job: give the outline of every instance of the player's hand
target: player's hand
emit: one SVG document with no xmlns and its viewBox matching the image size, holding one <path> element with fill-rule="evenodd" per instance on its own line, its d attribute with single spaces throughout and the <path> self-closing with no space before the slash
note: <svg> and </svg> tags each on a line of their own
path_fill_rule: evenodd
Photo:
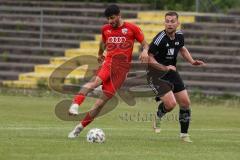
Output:
<svg viewBox="0 0 240 160">
<path fill-rule="evenodd" d="M 103 63 L 103 62 L 105 58 L 105 56 L 101 55 L 100 56 L 99 55 L 97 59 L 98 63 Z"/>
<path fill-rule="evenodd" d="M 196 61 L 192 62 L 192 65 L 197 66 L 201 66 L 199 65 L 205 66 L 206 65 L 203 61 L 199 60 L 194 60 Z"/>
<path fill-rule="evenodd" d="M 171 70 L 176 71 L 176 67 L 172 65 L 168 65 L 167 67 L 166 65 L 167 71 Z"/>
<path fill-rule="evenodd" d="M 142 50 L 144 51 L 140 54 L 139 59 L 142 63 L 148 63 L 148 60 L 149 58 L 147 50 Z"/>
</svg>

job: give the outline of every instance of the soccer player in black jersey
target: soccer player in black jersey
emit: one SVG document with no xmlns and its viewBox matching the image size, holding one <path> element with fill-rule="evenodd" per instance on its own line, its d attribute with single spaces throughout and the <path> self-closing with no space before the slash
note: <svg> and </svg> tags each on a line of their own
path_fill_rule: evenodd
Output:
<svg viewBox="0 0 240 160">
<path fill-rule="evenodd" d="M 189 137 L 188 132 L 189 124 L 191 116 L 190 104 L 190 100 L 187 91 L 183 82 L 176 68 L 177 56 L 179 51 L 184 59 L 194 66 L 200 66 L 206 64 L 202 61 L 198 60 L 194 60 L 188 50 L 184 45 L 184 37 L 182 31 L 176 31 L 177 27 L 179 26 L 178 15 L 176 12 L 169 12 L 165 14 L 165 29 L 156 35 L 152 41 L 149 48 L 149 58 L 148 77 L 147 75 L 149 85 L 152 88 L 156 95 L 156 99 L 162 100 L 160 104 L 159 104 L 156 116 L 154 120 L 154 126 L 155 132 L 160 132 L 160 120 L 166 113 L 171 111 L 176 105 L 178 103 L 180 107 L 179 116 L 179 121 L 181 128 L 180 138 L 186 142 L 192 142 Z"/>
</svg>

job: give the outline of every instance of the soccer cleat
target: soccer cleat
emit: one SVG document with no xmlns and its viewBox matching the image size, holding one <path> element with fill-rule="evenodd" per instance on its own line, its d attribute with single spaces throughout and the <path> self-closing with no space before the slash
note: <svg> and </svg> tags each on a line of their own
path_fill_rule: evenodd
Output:
<svg viewBox="0 0 240 160">
<path fill-rule="evenodd" d="M 160 133 L 161 131 L 161 127 L 160 129 L 161 123 L 161 118 L 159 118 L 156 114 L 153 119 L 153 128 L 155 132 L 156 133 Z"/>
<path fill-rule="evenodd" d="M 79 113 L 78 114 L 78 109 L 79 105 L 75 103 L 74 103 L 70 106 L 69 111 L 69 115 L 78 115 Z"/>
<path fill-rule="evenodd" d="M 180 133 L 180 138 L 183 142 L 192 143 L 191 138 L 190 140 L 190 135 L 186 133 Z"/>
<path fill-rule="evenodd" d="M 72 139 L 78 137 L 80 133 L 83 129 L 83 126 L 81 124 L 77 125 L 68 135 L 68 138 Z"/>
</svg>

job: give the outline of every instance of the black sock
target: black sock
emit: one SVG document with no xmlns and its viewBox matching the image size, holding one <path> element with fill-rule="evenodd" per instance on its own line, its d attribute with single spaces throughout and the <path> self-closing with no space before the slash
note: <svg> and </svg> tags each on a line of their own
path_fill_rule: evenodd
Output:
<svg viewBox="0 0 240 160">
<path fill-rule="evenodd" d="M 159 96 L 156 96 L 155 99 L 156 103 L 157 102 L 161 100 Z"/>
<path fill-rule="evenodd" d="M 160 103 L 158 107 L 157 115 L 160 119 L 161 118 L 167 113 L 167 111 L 163 103 Z"/>
<path fill-rule="evenodd" d="M 188 133 L 188 130 L 191 117 L 191 109 L 189 108 L 184 107 L 180 107 L 179 114 L 179 121 L 181 128 L 181 133 Z"/>
</svg>

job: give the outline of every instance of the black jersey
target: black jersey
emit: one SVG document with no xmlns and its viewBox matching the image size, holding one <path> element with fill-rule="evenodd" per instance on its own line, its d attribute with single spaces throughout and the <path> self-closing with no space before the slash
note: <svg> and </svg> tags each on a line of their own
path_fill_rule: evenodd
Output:
<svg viewBox="0 0 240 160">
<path fill-rule="evenodd" d="M 149 48 L 149 52 L 153 54 L 157 62 L 164 65 L 172 65 L 176 66 L 177 60 L 177 56 L 180 49 L 181 48 L 184 46 L 184 37 L 182 32 L 181 31 L 177 31 L 175 34 L 175 39 L 173 40 L 170 39 L 167 35 L 164 29 L 163 31 L 162 31 L 156 35 L 151 43 Z"/>
</svg>

